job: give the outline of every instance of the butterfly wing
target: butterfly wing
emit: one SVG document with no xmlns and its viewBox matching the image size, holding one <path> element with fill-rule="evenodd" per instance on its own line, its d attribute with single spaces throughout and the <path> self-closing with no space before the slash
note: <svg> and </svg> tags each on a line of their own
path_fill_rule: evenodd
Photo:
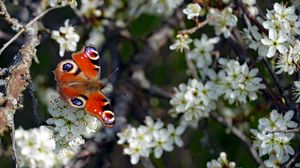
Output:
<svg viewBox="0 0 300 168">
<path fill-rule="evenodd" d="M 112 112 L 111 107 L 106 97 L 102 92 L 98 91 L 99 92 L 92 92 L 88 98 L 85 107 L 85 111 L 91 115 L 96 117 L 101 121 L 103 125 L 107 127 L 111 127 L 114 125 L 115 121 L 114 113 Z"/>
<path fill-rule="evenodd" d="M 57 81 L 58 85 L 70 83 L 77 81 L 84 81 L 88 79 L 79 68 L 75 62 L 72 60 L 69 59 L 62 61 L 58 64 L 56 68 L 53 72 L 55 76 L 55 80 Z"/>
<path fill-rule="evenodd" d="M 74 61 L 78 66 L 80 70 L 84 73 L 87 78 L 91 80 L 98 80 L 100 77 L 100 66 L 98 66 L 99 56 L 99 55 L 97 51 L 94 46 L 88 45 L 90 46 L 86 46 L 83 48 L 78 52 L 72 54 L 72 57 Z"/>
</svg>

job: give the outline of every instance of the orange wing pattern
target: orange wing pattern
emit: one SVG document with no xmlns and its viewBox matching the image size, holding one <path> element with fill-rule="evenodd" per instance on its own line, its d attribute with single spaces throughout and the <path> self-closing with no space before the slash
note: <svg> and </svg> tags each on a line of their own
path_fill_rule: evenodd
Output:
<svg viewBox="0 0 300 168">
<path fill-rule="evenodd" d="M 111 111 L 111 107 L 105 95 L 101 91 L 103 84 L 99 81 L 100 75 L 100 68 L 97 64 L 99 59 L 99 55 L 96 49 L 92 46 L 86 46 L 80 51 L 73 54 L 72 55 L 73 60 L 65 60 L 60 62 L 57 67 L 53 72 L 56 80 L 58 84 L 58 90 L 63 99 L 67 102 L 72 106 L 76 108 L 84 108 L 87 113 L 97 118 L 101 121 L 103 125 L 107 127 L 111 127 L 114 125 L 115 121 L 114 113 Z"/>
</svg>

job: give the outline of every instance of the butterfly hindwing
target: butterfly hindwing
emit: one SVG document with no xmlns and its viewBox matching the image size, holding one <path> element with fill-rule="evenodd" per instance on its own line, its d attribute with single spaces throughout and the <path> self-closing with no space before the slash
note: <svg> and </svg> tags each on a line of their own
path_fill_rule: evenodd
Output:
<svg viewBox="0 0 300 168">
<path fill-rule="evenodd" d="M 106 97 L 102 92 L 98 91 L 99 92 L 92 92 L 90 96 L 89 96 L 85 106 L 85 111 L 91 115 L 95 116 L 96 117 L 101 121 L 103 125 L 107 127 L 111 127 L 114 125 L 115 121 L 114 113 L 112 112 L 111 107 Z"/>
</svg>

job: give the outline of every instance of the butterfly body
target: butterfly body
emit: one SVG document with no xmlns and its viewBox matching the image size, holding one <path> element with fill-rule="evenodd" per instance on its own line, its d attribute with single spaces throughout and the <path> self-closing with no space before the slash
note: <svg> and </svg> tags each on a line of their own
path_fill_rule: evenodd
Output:
<svg viewBox="0 0 300 168">
<path fill-rule="evenodd" d="M 99 80 L 100 76 L 100 67 L 97 65 L 99 58 L 98 52 L 96 50 L 93 46 L 86 46 L 80 51 L 72 54 L 72 60 L 68 59 L 60 62 L 57 67 L 53 72 L 56 80 L 58 84 L 58 90 L 63 100 L 67 102 L 72 106 L 76 108 L 83 108 L 89 114 L 96 117 L 101 121 L 104 126 L 108 127 L 112 127 L 115 122 L 114 114 L 111 110 L 110 105 L 106 97 L 101 90 L 106 86 Z"/>
</svg>

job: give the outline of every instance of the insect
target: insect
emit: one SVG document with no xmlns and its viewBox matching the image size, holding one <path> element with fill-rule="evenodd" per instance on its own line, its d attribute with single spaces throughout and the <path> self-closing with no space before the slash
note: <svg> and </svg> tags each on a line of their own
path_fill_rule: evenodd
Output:
<svg viewBox="0 0 300 168">
<path fill-rule="evenodd" d="M 99 55 L 95 47 L 89 45 L 84 47 L 78 52 L 72 54 L 72 59 L 74 60 L 69 59 L 61 61 L 53 72 L 55 76 L 55 80 L 57 81 L 57 87 L 62 99 L 74 107 L 84 109 L 89 114 L 99 119 L 105 127 L 112 127 L 115 122 L 115 116 L 107 99 L 107 98 L 101 90 L 105 87 L 105 84 L 100 81 L 100 68 L 98 65 Z"/>
</svg>

